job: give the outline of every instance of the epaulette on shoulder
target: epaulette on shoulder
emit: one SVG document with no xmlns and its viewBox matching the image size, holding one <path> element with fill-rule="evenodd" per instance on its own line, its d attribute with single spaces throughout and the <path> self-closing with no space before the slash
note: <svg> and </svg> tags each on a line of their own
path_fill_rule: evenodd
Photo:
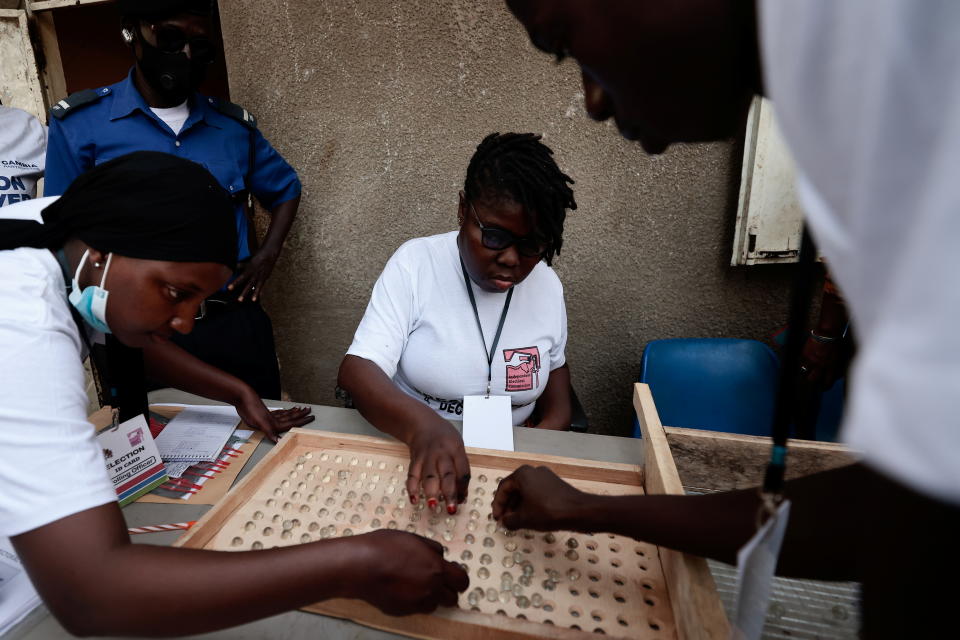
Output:
<svg viewBox="0 0 960 640">
<path fill-rule="evenodd" d="M 253 114 L 241 106 L 231 102 L 225 101 L 219 101 L 210 99 L 215 109 L 225 115 L 239 121 L 247 127 L 253 129 L 257 129 L 257 121 Z"/>
<path fill-rule="evenodd" d="M 99 89 L 86 89 L 72 94 L 53 105 L 49 114 L 58 119 L 62 119 L 79 108 L 96 101 L 109 94 L 111 90 L 106 87 Z"/>
</svg>

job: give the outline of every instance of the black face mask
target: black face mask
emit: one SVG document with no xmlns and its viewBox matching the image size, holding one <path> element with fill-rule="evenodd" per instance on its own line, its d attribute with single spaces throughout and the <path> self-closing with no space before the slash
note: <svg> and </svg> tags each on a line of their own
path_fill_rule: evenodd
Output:
<svg viewBox="0 0 960 640">
<path fill-rule="evenodd" d="M 140 38 L 142 57 L 138 62 L 145 77 L 151 86 L 166 101 L 179 104 L 186 100 L 192 92 L 197 89 L 205 77 L 208 64 L 208 59 L 192 60 L 184 52 L 168 53 L 163 51 Z"/>
</svg>

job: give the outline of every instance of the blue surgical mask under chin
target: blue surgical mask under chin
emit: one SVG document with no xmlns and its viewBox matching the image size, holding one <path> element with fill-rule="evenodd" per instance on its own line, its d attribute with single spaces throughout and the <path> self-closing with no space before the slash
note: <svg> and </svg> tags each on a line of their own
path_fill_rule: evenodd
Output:
<svg viewBox="0 0 960 640">
<path fill-rule="evenodd" d="M 75 307 L 85 322 L 95 330 L 106 334 L 111 332 L 106 319 L 106 308 L 109 292 L 103 287 L 112 261 L 112 253 L 109 253 L 102 278 L 99 286 L 95 285 L 87 286 L 81 293 L 78 281 L 79 275 L 89 255 L 89 249 L 82 256 L 72 281 L 72 287 L 68 298 L 70 303 Z"/>
</svg>

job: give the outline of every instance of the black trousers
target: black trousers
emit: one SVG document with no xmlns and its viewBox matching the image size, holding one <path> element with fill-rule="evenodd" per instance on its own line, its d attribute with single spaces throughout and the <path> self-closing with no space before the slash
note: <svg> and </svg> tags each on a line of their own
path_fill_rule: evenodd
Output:
<svg viewBox="0 0 960 640">
<path fill-rule="evenodd" d="M 258 302 L 229 302 L 207 301 L 206 306 L 206 316 L 196 321 L 192 332 L 186 335 L 174 334 L 173 342 L 201 360 L 239 378 L 251 386 L 261 398 L 280 399 L 281 391 L 280 379 L 271 320 Z"/>
</svg>

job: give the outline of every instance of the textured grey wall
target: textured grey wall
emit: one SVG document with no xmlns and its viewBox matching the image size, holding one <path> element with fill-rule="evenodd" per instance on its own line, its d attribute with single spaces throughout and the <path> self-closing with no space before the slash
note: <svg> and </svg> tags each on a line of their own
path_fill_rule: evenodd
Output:
<svg viewBox="0 0 960 640">
<path fill-rule="evenodd" d="M 268 290 L 268 306 L 275 323 L 285 388 L 295 400 L 332 405 L 337 367 L 365 307 L 370 289 L 388 257 L 405 239 L 449 230 L 455 227 L 457 197 L 469 158 L 477 143 L 490 131 L 530 131 L 542 133 L 562 168 L 574 178 L 579 209 L 568 218 L 564 250 L 555 265 L 566 290 L 570 334 L 568 352 L 574 382 L 596 432 L 626 434 L 632 417 L 630 385 L 637 375 L 643 344 L 653 338 L 692 336 L 765 337 L 785 319 L 786 271 L 781 267 L 728 268 L 740 164 L 733 144 L 679 146 L 660 157 L 648 157 L 634 144 L 620 139 L 613 126 L 594 123 L 585 116 L 578 71 L 573 61 L 559 65 L 533 49 L 521 27 L 498 1 L 420 0 L 381 2 L 282 0 L 228 0 L 221 9 L 232 99 L 256 113 L 264 133 L 299 171 L 305 188 L 300 215 Z"/>
</svg>

